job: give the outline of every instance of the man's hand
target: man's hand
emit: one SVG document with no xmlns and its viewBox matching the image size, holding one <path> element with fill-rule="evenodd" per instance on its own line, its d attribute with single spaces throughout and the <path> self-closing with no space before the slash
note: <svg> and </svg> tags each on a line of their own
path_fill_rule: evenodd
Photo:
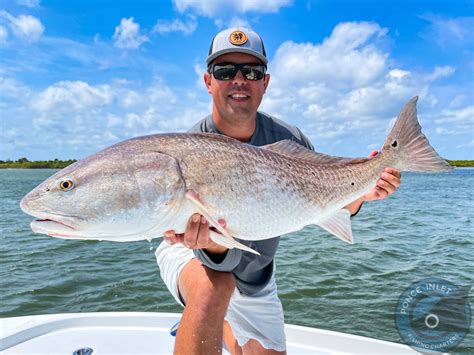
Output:
<svg viewBox="0 0 474 355">
<path fill-rule="evenodd" d="M 380 178 L 377 182 L 375 187 L 367 194 L 363 197 L 363 201 L 371 201 L 385 199 L 390 195 L 394 193 L 401 183 L 401 174 L 399 170 L 393 168 L 387 167 L 382 173 Z M 373 151 L 369 157 L 371 158 L 375 157 L 378 153 L 377 151 Z"/>
<path fill-rule="evenodd" d="M 399 170 L 392 168 L 385 168 L 381 175 L 380 179 L 377 182 L 375 187 L 367 194 L 353 202 L 347 205 L 345 208 L 348 209 L 352 217 L 359 212 L 363 202 L 367 201 L 371 201 L 385 199 L 390 195 L 394 193 L 401 183 L 401 174 Z M 378 153 L 377 151 L 373 151 L 368 158 L 374 158 Z"/>
<path fill-rule="evenodd" d="M 195 212 L 188 221 L 186 229 L 184 233 L 178 234 L 173 230 L 169 230 L 164 233 L 164 240 L 169 244 L 181 243 L 189 249 L 203 249 L 212 254 L 224 254 L 228 249 L 213 242 L 210 238 L 210 227 L 208 222 L 205 217 Z M 227 223 L 223 220 L 217 221 L 225 228 Z"/>
</svg>

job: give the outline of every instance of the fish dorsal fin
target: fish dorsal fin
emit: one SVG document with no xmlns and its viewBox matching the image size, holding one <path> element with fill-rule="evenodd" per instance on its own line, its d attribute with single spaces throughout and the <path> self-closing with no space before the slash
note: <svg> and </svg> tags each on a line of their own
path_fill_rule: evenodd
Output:
<svg viewBox="0 0 474 355">
<path fill-rule="evenodd" d="M 330 164 L 353 163 L 359 163 L 364 162 L 368 160 L 367 158 L 350 158 L 338 157 L 316 152 L 308 149 L 296 142 L 291 140 L 284 140 L 275 143 L 263 146 L 260 148 L 267 150 L 278 153 L 290 158 L 298 159 L 316 164 Z"/>
<path fill-rule="evenodd" d="M 206 138 L 221 142 L 237 144 L 241 144 L 243 143 L 234 138 L 217 133 L 211 132 L 200 132 L 196 133 L 190 133 L 189 135 L 193 136 L 197 136 L 206 137 Z"/>
</svg>

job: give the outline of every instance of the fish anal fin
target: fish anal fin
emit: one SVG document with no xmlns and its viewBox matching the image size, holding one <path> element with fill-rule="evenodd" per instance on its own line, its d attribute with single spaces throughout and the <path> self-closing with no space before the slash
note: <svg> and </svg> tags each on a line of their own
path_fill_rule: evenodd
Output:
<svg viewBox="0 0 474 355">
<path fill-rule="evenodd" d="M 291 140 L 284 140 L 278 142 L 260 147 L 262 149 L 278 153 L 292 159 L 299 159 L 299 160 L 316 164 L 323 164 L 362 163 L 368 160 L 367 158 L 350 158 L 338 157 L 316 152 L 308 149 L 296 142 Z"/>
<path fill-rule="evenodd" d="M 211 215 L 200 198 L 197 192 L 193 190 L 188 190 L 185 195 L 197 208 L 202 215 L 206 218 L 210 225 L 216 229 L 219 233 L 211 231 L 210 238 L 216 243 L 230 249 L 235 248 L 241 249 L 252 253 L 257 255 L 261 255 L 258 252 L 240 243 L 233 238 L 228 232 L 218 221 L 218 220 Z"/>
<path fill-rule="evenodd" d="M 321 222 L 318 222 L 318 225 L 330 233 L 334 235 L 345 242 L 352 244 L 354 243 L 353 239 L 351 226 L 350 213 L 347 209 L 344 208 L 339 210 Z"/>
</svg>

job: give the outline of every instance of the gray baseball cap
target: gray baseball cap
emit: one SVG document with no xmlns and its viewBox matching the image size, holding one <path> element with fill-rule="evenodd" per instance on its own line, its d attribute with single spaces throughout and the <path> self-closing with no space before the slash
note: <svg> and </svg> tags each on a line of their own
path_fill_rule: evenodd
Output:
<svg viewBox="0 0 474 355">
<path fill-rule="evenodd" d="M 230 28 L 220 32 L 213 38 L 206 61 L 208 65 L 216 58 L 221 55 L 234 52 L 246 53 L 256 57 L 266 65 L 268 61 L 266 57 L 266 52 L 262 38 L 255 32 L 246 28 Z"/>
</svg>

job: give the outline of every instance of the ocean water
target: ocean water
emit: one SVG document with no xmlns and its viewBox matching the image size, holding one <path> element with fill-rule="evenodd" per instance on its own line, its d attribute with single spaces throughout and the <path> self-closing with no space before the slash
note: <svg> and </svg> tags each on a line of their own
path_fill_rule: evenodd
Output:
<svg viewBox="0 0 474 355">
<path fill-rule="evenodd" d="M 401 189 L 389 199 L 365 204 L 357 217 L 353 218 L 354 245 L 347 245 L 314 225 L 283 237 L 276 257 L 278 290 L 284 307 L 286 322 L 371 337 L 391 341 L 402 342 L 395 326 L 394 313 L 398 298 L 410 283 L 431 276 L 446 279 L 457 285 L 472 285 L 474 276 L 474 169 L 457 169 L 446 174 L 427 174 L 407 173 L 403 175 Z M 180 312 L 182 308 L 174 302 L 160 278 L 153 252 L 162 239 L 129 243 L 63 240 L 32 233 L 29 224 L 32 218 L 22 213 L 18 203 L 26 193 L 56 171 L 55 170 L 0 170 L 0 317 L 72 312 L 123 311 Z M 455 352 L 474 352 L 474 337 L 471 331 Z M 470 304 L 474 306 L 473 293 L 471 289 Z"/>
</svg>

